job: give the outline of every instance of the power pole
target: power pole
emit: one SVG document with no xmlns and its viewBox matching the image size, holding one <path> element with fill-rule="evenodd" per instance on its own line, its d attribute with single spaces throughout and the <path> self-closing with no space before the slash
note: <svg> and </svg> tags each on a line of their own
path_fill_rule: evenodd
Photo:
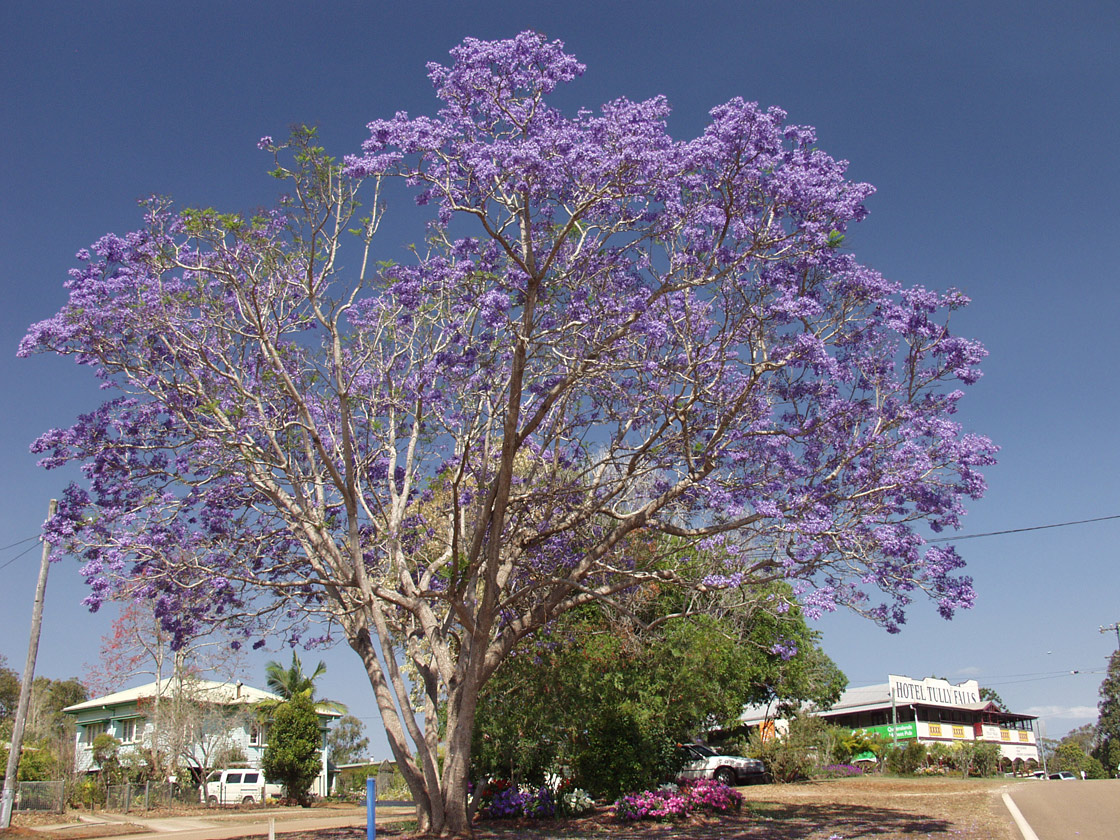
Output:
<svg viewBox="0 0 1120 840">
<path fill-rule="evenodd" d="M 6 769 L 6 773 L 0 805 L 0 830 L 9 828 L 13 807 L 15 788 L 18 783 L 18 768 L 38 649 L 45 591 L 49 567 L 50 545 L 44 538 L 41 565 L 34 600 L 27 660 L 23 674 Z M 48 520 L 54 517 L 57 508 L 57 500 L 52 499 L 49 505 Z"/>
<path fill-rule="evenodd" d="M 1117 635 L 1118 651 L 1120 651 L 1120 622 L 1107 626 L 1101 626 L 1098 631 L 1102 634 L 1115 631 Z"/>
</svg>

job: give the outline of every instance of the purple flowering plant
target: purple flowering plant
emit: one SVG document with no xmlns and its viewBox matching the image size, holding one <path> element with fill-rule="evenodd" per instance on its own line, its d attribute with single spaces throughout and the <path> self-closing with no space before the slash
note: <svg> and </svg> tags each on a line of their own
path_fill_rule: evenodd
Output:
<svg viewBox="0 0 1120 840">
<path fill-rule="evenodd" d="M 863 769 L 856 765 L 845 763 L 827 765 L 822 768 L 820 775 L 830 778 L 844 778 L 859 775 L 863 775 Z"/>
<path fill-rule="evenodd" d="M 858 262 L 848 241 L 872 191 L 820 148 L 813 130 L 738 97 L 711 110 L 708 128 L 691 140 L 670 137 L 666 99 L 612 100 L 596 111 L 561 112 L 548 96 L 584 71 L 560 43 L 528 31 L 505 41 L 466 40 L 429 71 L 439 103 L 433 115 L 375 119 L 361 151 L 336 163 L 304 128 L 282 142 L 261 138 L 289 192 L 277 207 L 250 215 L 178 208 L 165 199 L 149 200 L 138 230 L 104 237 L 78 255 L 62 311 L 30 328 L 18 352 L 69 355 L 101 380 L 107 398 L 67 428 L 48 430 L 32 446 L 48 469 L 75 462 L 82 471 L 44 530 L 57 552 L 81 557 L 92 610 L 114 596 L 144 600 L 180 645 L 219 621 L 257 647 L 271 634 L 310 646 L 345 640 L 363 662 L 398 765 L 419 805 L 422 830 L 463 834 L 475 698 L 488 678 L 517 645 L 567 610 L 653 584 L 737 593 L 776 578 L 789 581 L 807 617 L 848 606 L 894 631 L 915 594 L 927 594 L 945 618 L 973 603 L 973 587 L 953 546 L 926 544 L 925 531 L 958 528 L 966 499 L 981 497 L 996 448 L 957 419 L 964 388 L 979 379 L 983 346 L 949 330 L 949 314 L 968 303 L 960 292 L 903 287 Z M 401 179 L 432 212 L 425 245 L 402 263 L 379 262 L 380 184 Z"/>
<path fill-rule="evenodd" d="M 505 779 L 489 780 L 479 791 L 477 810 L 480 816 L 487 819 L 500 819 L 526 817 L 541 819 L 554 818 L 558 809 L 555 793 L 545 784 L 537 788 L 518 786 Z"/>
</svg>

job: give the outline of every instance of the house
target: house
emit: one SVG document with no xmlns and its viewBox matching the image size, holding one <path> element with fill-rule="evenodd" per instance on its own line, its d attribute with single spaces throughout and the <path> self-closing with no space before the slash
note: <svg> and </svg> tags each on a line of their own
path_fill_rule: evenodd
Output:
<svg viewBox="0 0 1120 840">
<path fill-rule="evenodd" d="M 937 743 L 986 742 L 998 745 L 1002 764 L 1007 769 L 1034 768 L 1040 760 L 1037 736 L 1033 726 L 1036 716 L 1005 711 L 980 696 L 980 687 L 975 679 L 954 685 L 943 679 L 928 677 L 921 680 L 890 674 L 887 683 L 848 689 L 829 710 L 813 710 L 813 714 L 842 727 L 878 735 L 901 744 L 912 739 L 928 746 Z M 745 707 L 740 722 L 748 728 L 758 727 L 763 738 L 774 736 L 785 729 L 785 721 L 774 720 L 767 707 Z"/>
<path fill-rule="evenodd" d="M 268 728 L 260 723 L 257 707 L 262 701 L 281 702 L 280 696 L 240 683 L 227 683 L 190 678 L 184 680 L 165 679 L 92 699 L 67 707 L 63 711 L 74 718 L 77 728 L 75 744 L 75 767 L 80 773 L 98 770 L 93 754 L 93 742 L 99 734 L 109 734 L 121 743 L 119 755 L 125 760 L 130 754 L 146 756 L 156 749 L 164 754 L 174 753 L 180 763 L 189 767 L 194 775 L 201 777 L 208 770 L 231 763 L 260 767 L 267 744 Z M 319 707 L 321 771 L 310 791 L 311 795 L 326 796 L 329 792 L 327 731 L 329 724 L 339 713 Z"/>
</svg>

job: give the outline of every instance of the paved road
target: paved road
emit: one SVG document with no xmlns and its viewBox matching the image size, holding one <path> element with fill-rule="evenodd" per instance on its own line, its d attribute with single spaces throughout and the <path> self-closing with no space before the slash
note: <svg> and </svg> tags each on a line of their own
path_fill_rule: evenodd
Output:
<svg viewBox="0 0 1120 840">
<path fill-rule="evenodd" d="M 367 824 L 365 808 L 351 808 L 341 810 L 299 811 L 288 810 L 262 811 L 252 814 L 237 812 L 228 814 L 202 815 L 154 819 L 147 819 L 140 815 L 99 814 L 100 821 L 110 824 L 131 824 L 144 826 L 150 832 L 101 837 L 97 840 L 193 840 L 229 840 L 233 838 L 269 834 L 269 818 L 274 819 L 275 834 L 345 827 L 363 827 Z M 379 805 L 377 809 L 377 822 L 379 826 L 394 821 L 414 818 L 415 810 L 412 805 Z M 65 832 L 65 826 L 42 826 L 40 830 Z"/>
<path fill-rule="evenodd" d="M 1079 840 L 1117 840 L 1120 836 L 1120 780 L 1034 781 L 1017 784 L 1008 790 L 1008 794 L 1038 840 L 1065 840 L 1070 837 Z M 1024 831 L 1025 840 L 1035 839 Z"/>
</svg>

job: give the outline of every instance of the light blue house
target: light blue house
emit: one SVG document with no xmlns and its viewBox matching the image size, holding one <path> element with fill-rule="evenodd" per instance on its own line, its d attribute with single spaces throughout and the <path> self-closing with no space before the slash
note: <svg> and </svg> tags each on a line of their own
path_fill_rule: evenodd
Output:
<svg viewBox="0 0 1120 840">
<path fill-rule="evenodd" d="M 268 742 L 268 727 L 260 725 L 257 705 L 263 701 L 282 701 L 277 695 L 239 683 L 225 683 L 191 678 L 183 681 L 167 679 L 84 701 L 63 710 L 76 721 L 75 766 L 80 773 L 98 770 L 93 757 L 93 742 L 99 734 L 109 734 L 121 743 L 120 754 L 122 758 L 131 753 L 148 754 L 155 748 L 164 754 L 173 753 L 181 766 L 188 766 L 198 777 L 225 762 L 230 754 L 242 753 L 246 765 L 259 768 Z M 310 791 L 312 795 L 325 796 L 329 791 L 327 735 L 329 723 L 340 714 L 319 707 L 321 771 Z"/>
</svg>

